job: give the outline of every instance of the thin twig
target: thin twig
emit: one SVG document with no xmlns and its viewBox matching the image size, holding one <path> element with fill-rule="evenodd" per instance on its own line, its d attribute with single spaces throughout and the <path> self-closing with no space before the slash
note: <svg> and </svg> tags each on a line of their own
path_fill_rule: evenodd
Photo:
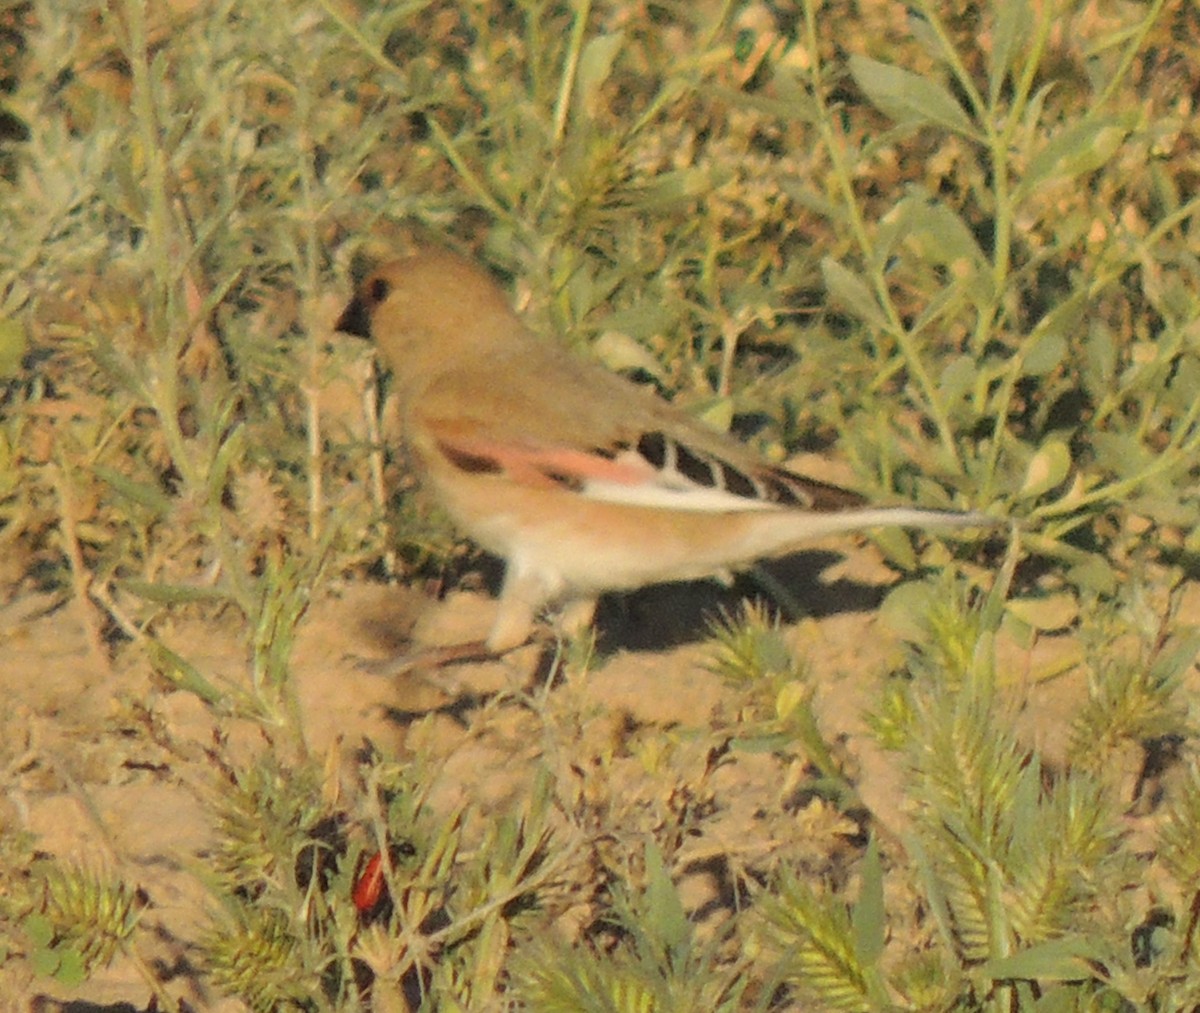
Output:
<svg viewBox="0 0 1200 1013">
<path fill-rule="evenodd" d="M 89 646 L 92 653 L 105 675 L 112 675 L 112 665 L 104 639 L 101 617 L 91 597 L 92 576 L 86 565 L 78 535 L 78 523 L 77 506 L 65 463 L 60 460 L 53 471 L 60 509 L 59 521 L 66 554 L 71 571 L 74 596 L 79 604 Z"/>
</svg>

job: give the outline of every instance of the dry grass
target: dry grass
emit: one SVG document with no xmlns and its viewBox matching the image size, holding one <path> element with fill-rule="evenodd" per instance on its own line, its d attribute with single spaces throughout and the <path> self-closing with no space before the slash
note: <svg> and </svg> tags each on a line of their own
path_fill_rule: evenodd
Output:
<svg viewBox="0 0 1200 1013">
<path fill-rule="evenodd" d="M 703 3 L 189 2 L 6 0 L 0 13 L 0 587 L 10 610 L 32 600 L 74 611 L 92 678 L 145 670 L 154 695 L 123 701 L 119 734 L 189 762 L 216 835 L 197 871 L 213 916 L 191 939 L 193 993 L 141 956 L 139 898 L 127 874 L 40 860 L 15 802 L 1 813 L 0 975 L 75 985 L 117 955 L 137 965 L 161 1009 L 200 1008 L 224 992 L 254 1010 L 429 1009 L 1177 1009 L 1197 1002 L 1196 894 L 1187 847 L 1200 816 L 1192 774 L 1151 790 L 1162 770 L 1193 770 L 1189 685 L 1199 644 L 1186 590 L 1196 565 L 1200 270 L 1195 251 L 1200 16 L 1192 3 Z M 591 722 L 564 687 L 504 687 L 468 713 L 469 732 L 528 776 L 501 802 L 439 796 L 433 757 L 412 746 L 354 756 L 315 749 L 297 673 L 296 637 L 313 602 L 381 576 L 450 590 L 471 583 L 479 562 L 410 491 L 387 405 L 363 351 L 330 330 L 350 275 L 379 251 L 432 238 L 475 253 L 505 275 L 528 318 L 781 458 L 812 449 L 837 456 L 871 496 L 987 507 L 1022 521 L 1008 556 L 881 534 L 878 549 L 910 578 L 883 606 L 905 645 L 864 721 L 897 779 L 895 837 L 874 838 L 854 760 L 822 736 L 812 687 L 837 674 L 809 670 L 762 613 L 728 621 L 707 650 L 728 709 L 682 732 Z M 781 837 L 763 851 L 716 832 L 738 794 L 720 780 L 732 752 L 744 773 L 760 755 L 791 782 L 771 819 L 808 812 L 822 847 Z M 1013 698 L 1071 671 L 1086 684 L 1087 706 L 1049 735 L 1066 748 L 1033 749 L 1014 732 Z M 0 754 L 14 799 L 46 762 L 35 715 L 2 708 Z M 163 731 L 183 698 L 221 725 L 257 731 L 203 745 Z M 683 885 L 700 864 L 718 870 L 720 919 L 702 919 Z M 583 644 L 558 659 L 563 686 L 578 688 L 598 660 Z M 182 628 L 220 630 L 240 663 L 219 665 Z M 354 906 L 373 854 L 381 901 Z"/>
</svg>

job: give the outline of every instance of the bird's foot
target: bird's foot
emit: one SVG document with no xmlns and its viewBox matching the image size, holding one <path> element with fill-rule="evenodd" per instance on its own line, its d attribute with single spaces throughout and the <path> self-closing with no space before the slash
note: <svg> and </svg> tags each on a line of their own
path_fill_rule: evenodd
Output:
<svg viewBox="0 0 1200 1013">
<path fill-rule="evenodd" d="M 497 660 L 516 648 L 510 648 L 504 651 L 496 651 L 490 648 L 484 640 L 475 640 L 456 644 L 423 647 L 389 658 L 377 660 L 360 659 L 356 664 L 357 668 L 370 674 L 391 677 L 403 675 L 415 670 L 440 669 L 451 665 L 468 664 Z"/>
</svg>

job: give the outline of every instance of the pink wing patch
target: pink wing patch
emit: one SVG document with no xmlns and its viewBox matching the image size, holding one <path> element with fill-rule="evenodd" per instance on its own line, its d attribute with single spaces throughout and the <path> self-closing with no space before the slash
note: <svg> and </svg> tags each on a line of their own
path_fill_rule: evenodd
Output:
<svg viewBox="0 0 1200 1013">
<path fill-rule="evenodd" d="M 493 440 L 478 435 L 455 438 L 440 438 L 437 442 L 439 450 L 460 470 L 478 474 L 498 474 L 520 485 L 546 488 L 563 487 L 582 492 L 592 482 L 630 486 L 637 486 L 656 482 L 658 471 L 641 457 L 615 459 L 596 452 L 557 447 L 536 447 Z"/>
<path fill-rule="evenodd" d="M 589 450 L 505 442 L 487 437 L 474 428 L 467 432 L 445 425 L 434 427 L 438 450 L 459 470 L 473 474 L 503 476 L 506 480 L 528 487 L 565 489 L 590 499 L 633 505 L 711 512 L 794 509 L 836 512 L 861 506 L 862 500 L 857 494 L 770 466 L 752 470 L 737 467 L 720 457 L 694 449 L 660 431 L 644 432 L 636 443 Z"/>
</svg>

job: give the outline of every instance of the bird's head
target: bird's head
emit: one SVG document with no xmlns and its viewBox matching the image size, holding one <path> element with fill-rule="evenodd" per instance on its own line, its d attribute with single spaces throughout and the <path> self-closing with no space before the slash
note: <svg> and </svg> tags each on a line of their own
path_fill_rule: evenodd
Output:
<svg viewBox="0 0 1200 1013">
<path fill-rule="evenodd" d="M 486 353 L 489 346 L 504 342 L 523 329 L 502 290 L 487 271 L 452 252 L 429 250 L 383 264 L 364 279 L 336 323 L 336 330 L 374 341 L 387 363 L 395 371 L 406 371 L 414 360 L 434 355 L 445 360 L 457 355 Z"/>
</svg>

